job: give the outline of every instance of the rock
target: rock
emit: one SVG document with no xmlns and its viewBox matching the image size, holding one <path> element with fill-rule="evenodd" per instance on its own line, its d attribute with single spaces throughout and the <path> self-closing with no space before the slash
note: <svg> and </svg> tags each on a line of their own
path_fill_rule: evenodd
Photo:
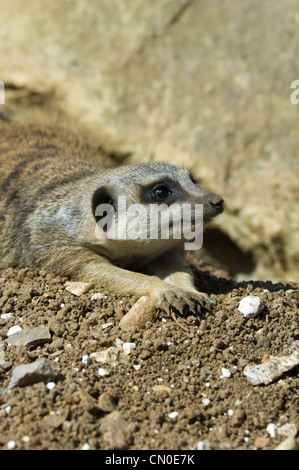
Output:
<svg viewBox="0 0 299 470">
<path fill-rule="evenodd" d="M 103 363 L 107 363 L 114 366 L 119 362 L 119 354 L 123 352 L 123 341 L 118 338 L 117 338 L 112 346 L 102 351 L 96 352 L 90 354 L 90 357 L 95 359 L 97 361 L 95 362 Z"/>
<path fill-rule="evenodd" d="M 276 450 L 297 450 L 299 449 L 299 445 L 297 440 L 293 437 L 289 437 L 283 441 L 277 446 L 273 449 Z"/>
<path fill-rule="evenodd" d="M 14 368 L 12 372 L 11 380 L 8 387 L 9 389 L 13 388 L 17 386 L 23 386 L 43 381 L 49 379 L 53 373 L 52 365 L 49 360 L 43 359 L 44 360 L 39 360 L 29 364 L 20 365 Z"/>
<path fill-rule="evenodd" d="M 107 445 L 110 449 L 117 450 L 122 450 L 127 448 L 129 444 L 130 439 L 130 435 L 129 428 L 124 419 L 119 411 L 113 411 L 108 415 L 101 420 L 101 430 L 105 441 Z"/>
<path fill-rule="evenodd" d="M 81 360 L 84 365 L 87 365 L 91 363 L 91 360 L 89 355 L 88 354 L 84 354 L 86 355 L 83 355 Z"/>
<path fill-rule="evenodd" d="M 142 296 L 121 319 L 119 325 L 121 330 L 133 332 L 142 328 L 144 328 L 147 322 L 155 322 L 157 313 L 153 303 L 148 296 Z"/>
<path fill-rule="evenodd" d="M 296 437 L 298 430 L 296 424 L 292 423 L 287 423 L 277 428 L 277 433 L 279 436 L 286 437 Z"/>
<path fill-rule="evenodd" d="M 99 292 L 100 293 L 96 293 L 92 295 L 91 300 L 92 301 L 98 300 L 103 298 L 104 296 L 104 294 L 103 294 Z"/>
<path fill-rule="evenodd" d="M 240 302 L 238 308 L 239 311 L 243 314 L 244 318 L 249 318 L 254 317 L 260 313 L 263 309 L 264 305 L 261 299 L 257 296 L 245 296 Z"/>
<path fill-rule="evenodd" d="M 114 410 L 115 406 L 115 401 L 113 396 L 108 392 L 105 392 L 101 394 L 98 399 L 98 405 L 100 409 L 104 412 L 111 412 Z"/>
<path fill-rule="evenodd" d="M 167 394 L 167 395 L 171 394 L 172 390 L 171 388 L 164 385 L 153 385 L 152 388 L 153 392 L 157 394 Z"/>
<path fill-rule="evenodd" d="M 63 415 L 55 414 L 52 414 L 45 416 L 42 421 L 45 426 L 54 429 L 56 429 L 60 428 L 63 424 L 65 420 L 65 416 Z"/>
<path fill-rule="evenodd" d="M 85 282 L 73 282 L 69 281 L 65 283 L 66 289 L 69 292 L 77 296 L 79 296 L 87 292 L 92 288 L 94 284 L 93 283 Z"/>
<path fill-rule="evenodd" d="M 254 444 L 257 449 L 261 449 L 269 445 L 270 443 L 270 438 L 268 437 L 257 437 L 254 442 Z"/>
<path fill-rule="evenodd" d="M 15 325 L 10 328 L 9 329 L 7 332 L 7 336 L 9 337 L 9 336 L 21 331 L 22 329 L 19 325 Z"/>
<path fill-rule="evenodd" d="M 246 415 L 244 411 L 245 410 L 237 409 L 234 413 L 232 417 L 231 422 L 233 427 L 240 427 L 245 420 L 246 419 Z"/>
<path fill-rule="evenodd" d="M 211 445 L 209 441 L 198 441 L 192 449 L 193 450 L 211 450 Z"/>
<path fill-rule="evenodd" d="M 266 428 L 266 431 L 269 433 L 270 437 L 275 438 L 277 434 L 277 426 L 273 423 L 269 423 Z"/>
<path fill-rule="evenodd" d="M 80 389 L 79 392 L 80 401 L 85 410 L 86 411 L 92 415 L 97 415 L 99 411 L 99 407 L 97 402 L 89 393 L 82 389 Z"/>
<path fill-rule="evenodd" d="M 129 355 L 135 348 L 136 350 L 136 343 L 130 342 L 126 342 L 124 343 L 123 344 L 123 350 L 126 355 Z"/>
<path fill-rule="evenodd" d="M 291 354 L 287 356 L 275 357 L 270 357 L 270 360 L 262 364 L 256 365 L 247 365 L 244 369 L 244 373 L 253 385 L 265 384 L 266 385 L 272 382 L 278 378 L 284 373 L 293 368 L 299 364 L 299 352 L 296 351 Z"/>
<path fill-rule="evenodd" d="M 8 361 L 5 360 L 5 346 L 4 342 L 0 341 L 0 368 L 7 370 L 11 368 L 12 366 L 12 362 Z"/>
<path fill-rule="evenodd" d="M 38 327 L 30 329 L 29 328 L 23 329 L 9 336 L 9 337 L 6 341 L 9 346 L 35 346 L 46 343 L 51 341 L 51 335 L 48 328 L 44 327 Z"/>
</svg>

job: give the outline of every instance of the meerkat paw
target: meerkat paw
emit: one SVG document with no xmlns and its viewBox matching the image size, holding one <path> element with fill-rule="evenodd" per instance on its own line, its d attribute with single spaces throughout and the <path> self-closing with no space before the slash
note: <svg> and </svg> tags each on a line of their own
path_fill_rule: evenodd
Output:
<svg viewBox="0 0 299 470">
<path fill-rule="evenodd" d="M 156 307 L 164 311 L 169 314 L 174 310 L 183 316 L 187 314 L 197 314 L 204 310 L 211 311 L 211 303 L 205 294 L 198 292 L 192 292 L 181 289 L 168 289 L 162 293 L 158 294 L 157 299 Z"/>
</svg>

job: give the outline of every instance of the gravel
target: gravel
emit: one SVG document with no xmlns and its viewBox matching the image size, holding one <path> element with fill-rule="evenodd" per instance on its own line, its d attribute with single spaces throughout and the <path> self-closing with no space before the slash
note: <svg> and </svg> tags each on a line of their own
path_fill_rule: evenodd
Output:
<svg viewBox="0 0 299 470">
<path fill-rule="evenodd" d="M 282 445 L 296 449 L 298 438 L 299 381 L 298 364 L 286 369 L 268 383 L 252 384 L 244 372 L 250 367 L 265 365 L 273 358 L 296 358 L 299 341 L 298 306 L 298 286 L 293 282 L 276 283 L 256 281 L 236 282 L 224 272 L 209 266 L 202 266 L 194 259 L 194 269 L 200 289 L 209 292 L 213 305 L 212 312 L 173 318 L 161 312 L 138 328 L 121 329 L 121 320 L 137 302 L 138 298 L 110 294 L 98 286 L 90 287 L 79 295 L 66 290 L 66 279 L 53 276 L 41 271 L 0 267 L 0 313 L 13 313 L 9 318 L 0 318 L 0 449 L 35 450 L 44 449 L 125 449 L 180 450 L 203 449 L 274 449 Z M 49 332 L 50 337 L 46 342 L 15 345 L 9 345 L 7 334 L 10 328 L 17 325 L 26 332 L 41 328 Z M 244 318 L 238 309 L 241 300 L 248 296 L 259 297 L 265 306 L 256 317 Z M 38 380 L 24 382 L 23 370 L 41 361 L 47 361 L 52 366 L 48 374 L 40 374 Z M 23 379 L 16 379 L 17 367 L 21 367 Z"/>
</svg>

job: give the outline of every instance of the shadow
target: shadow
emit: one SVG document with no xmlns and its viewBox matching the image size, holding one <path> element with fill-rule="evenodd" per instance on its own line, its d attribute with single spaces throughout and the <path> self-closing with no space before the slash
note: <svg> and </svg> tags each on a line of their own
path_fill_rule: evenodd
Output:
<svg viewBox="0 0 299 470">
<path fill-rule="evenodd" d="M 293 284 L 289 282 L 279 282 L 275 283 L 271 281 L 262 281 L 256 280 L 242 281 L 238 282 L 231 278 L 219 277 L 211 272 L 213 269 L 212 267 L 210 272 L 208 269 L 204 270 L 201 270 L 191 265 L 192 270 L 195 277 L 195 284 L 196 288 L 200 291 L 206 292 L 208 294 L 226 294 L 230 292 L 235 289 L 244 288 L 244 289 L 251 285 L 253 289 L 259 288 L 266 289 L 270 292 L 276 292 L 280 290 L 286 291 L 290 289 L 299 289 L 295 282 Z"/>
</svg>

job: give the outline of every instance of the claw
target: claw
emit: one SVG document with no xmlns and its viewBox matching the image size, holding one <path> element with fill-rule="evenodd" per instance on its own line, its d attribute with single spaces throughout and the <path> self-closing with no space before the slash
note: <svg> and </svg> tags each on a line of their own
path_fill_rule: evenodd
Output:
<svg viewBox="0 0 299 470">
<path fill-rule="evenodd" d="M 157 308 L 163 310 L 168 314 L 171 314 L 174 310 L 183 316 L 189 313 L 197 314 L 204 310 L 211 310 L 211 303 L 208 298 L 206 298 L 204 294 L 199 293 L 191 292 L 181 289 L 174 290 L 170 289 L 158 295 L 156 305 Z"/>
</svg>

